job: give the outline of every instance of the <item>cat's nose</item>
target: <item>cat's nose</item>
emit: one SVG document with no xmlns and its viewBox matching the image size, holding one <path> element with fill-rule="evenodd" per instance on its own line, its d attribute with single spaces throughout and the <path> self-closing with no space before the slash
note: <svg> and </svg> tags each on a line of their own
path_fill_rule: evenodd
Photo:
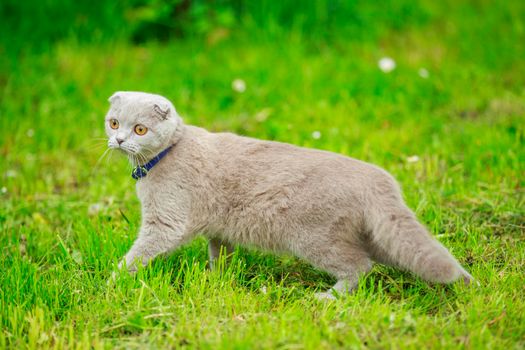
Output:
<svg viewBox="0 0 525 350">
<path fill-rule="evenodd" d="M 119 145 L 123 142 L 124 142 L 124 139 L 120 138 L 117 137 L 116 140 L 117 141 Z"/>
</svg>

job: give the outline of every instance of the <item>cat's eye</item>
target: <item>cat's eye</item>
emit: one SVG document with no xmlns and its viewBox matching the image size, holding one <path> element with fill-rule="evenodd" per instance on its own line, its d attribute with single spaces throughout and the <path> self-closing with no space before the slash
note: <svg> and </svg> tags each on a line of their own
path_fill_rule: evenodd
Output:
<svg viewBox="0 0 525 350">
<path fill-rule="evenodd" d="M 118 120 L 114 119 L 111 119 L 109 122 L 110 127 L 113 129 L 117 129 L 119 128 L 119 124 Z"/>
<path fill-rule="evenodd" d="M 143 125 L 139 124 L 135 126 L 134 130 L 136 134 L 141 136 L 145 134 L 149 130 Z"/>
</svg>

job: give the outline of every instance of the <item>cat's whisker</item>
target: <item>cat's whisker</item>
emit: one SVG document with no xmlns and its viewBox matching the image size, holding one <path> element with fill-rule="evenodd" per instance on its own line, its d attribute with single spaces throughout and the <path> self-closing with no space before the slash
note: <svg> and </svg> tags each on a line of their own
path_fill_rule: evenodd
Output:
<svg viewBox="0 0 525 350">
<path fill-rule="evenodd" d="M 86 142 L 93 143 L 107 142 L 109 140 L 106 138 L 102 139 L 90 139 L 86 140 Z"/>
<path fill-rule="evenodd" d="M 142 148 L 148 152 L 151 152 L 153 150 L 147 146 L 143 146 L 145 145 L 141 146 Z"/>
<path fill-rule="evenodd" d="M 139 153 L 137 154 L 140 159 L 140 161 L 142 165 L 146 164 L 148 161 L 145 156 L 141 153 Z"/>
<path fill-rule="evenodd" d="M 103 147 L 107 147 L 107 140 L 103 141 L 89 141 L 84 143 L 82 148 L 90 149 Z"/>
<path fill-rule="evenodd" d="M 114 154 L 116 153 L 112 151 L 114 151 L 113 148 L 111 152 L 109 152 L 109 156 L 107 157 L 106 158 L 106 164 L 111 162 L 112 159 Z"/>
<path fill-rule="evenodd" d="M 98 159 L 97 162 L 96 162 L 94 167 L 97 168 L 100 163 L 107 154 L 112 150 L 111 148 L 107 148 Z"/>
<path fill-rule="evenodd" d="M 113 163 L 113 157 L 115 153 L 114 151 L 110 151 L 108 154 L 108 155 L 105 159 L 106 166 L 108 166 Z"/>
<path fill-rule="evenodd" d="M 132 171 L 133 171 L 134 167 L 137 166 L 138 163 L 136 158 L 135 155 L 130 153 L 129 155 L 128 153 L 128 161 L 129 159 L 128 165 L 128 169 Z"/>
<path fill-rule="evenodd" d="M 134 157 L 135 161 L 134 165 L 137 166 L 142 165 L 141 162 L 140 155 L 136 153 L 134 153 Z"/>
<path fill-rule="evenodd" d="M 97 146 L 101 145 L 106 146 L 109 144 L 105 141 L 96 141 L 98 142 L 93 142 L 88 144 L 88 146 Z"/>
<path fill-rule="evenodd" d="M 155 155 L 154 149 L 153 151 L 151 148 L 150 148 L 146 146 L 143 146 L 144 150 L 148 153 L 150 157 L 154 157 Z"/>
<path fill-rule="evenodd" d="M 82 147 L 85 149 L 92 151 L 99 151 L 104 148 L 107 148 L 107 144 L 97 144 L 99 145 L 94 145 L 87 147 Z"/>
<path fill-rule="evenodd" d="M 109 138 L 92 138 L 86 141 L 89 143 L 92 144 L 106 143 L 107 145 L 108 139 Z"/>
<path fill-rule="evenodd" d="M 93 168 L 91 175 L 93 175 L 98 169 L 100 164 L 104 159 L 105 157 L 107 160 L 107 157 L 106 157 L 108 154 L 111 155 L 114 153 L 110 151 L 114 150 L 110 148 L 107 148 L 98 159 Z"/>
<path fill-rule="evenodd" d="M 135 154 L 135 166 L 143 165 L 142 160 L 141 162 L 140 156 L 139 154 Z"/>
</svg>

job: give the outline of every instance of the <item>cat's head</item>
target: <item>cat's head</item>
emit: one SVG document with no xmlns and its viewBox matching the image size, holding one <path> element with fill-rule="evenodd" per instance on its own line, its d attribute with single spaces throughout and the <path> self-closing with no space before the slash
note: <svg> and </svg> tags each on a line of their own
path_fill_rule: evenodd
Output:
<svg viewBox="0 0 525 350">
<path fill-rule="evenodd" d="M 108 138 L 108 147 L 125 152 L 132 161 L 139 163 L 144 163 L 172 144 L 175 135 L 182 122 L 173 105 L 169 100 L 159 95 L 140 92 L 131 92 L 123 91 L 114 93 L 109 99 L 110 108 L 105 118 L 105 128 Z"/>
</svg>

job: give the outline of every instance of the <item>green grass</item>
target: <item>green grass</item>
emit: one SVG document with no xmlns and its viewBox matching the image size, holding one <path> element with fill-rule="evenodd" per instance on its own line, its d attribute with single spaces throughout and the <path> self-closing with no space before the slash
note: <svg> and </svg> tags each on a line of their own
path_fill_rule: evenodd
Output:
<svg viewBox="0 0 525 350">
<path fill-rule="evenodd" d="M 13 65 L 0 68 L 0 189 L 0 348 L 196 348 L 223 349 L 282 348 L 494 348 L 517 349 L 525 347 L 525 199 L 525 45 L 525 9 L 517 4 L 464 3 L 451 7 L 426 4 L 424 14 L 407 26 L 392 22 L 385 28 L 368 28 L 366 20 L 356 37 L 334 32 L 326 36 L 310 36 L 302 30 L 254 29 L 256 21 L 233 30 L 212 30 L 205 36 L 191 36 L 171 42 L 136 45 L 120 40 L 83 43 L 71 39 L 55 43 L 50 51 L 25 53 Z M 420 218 L 482 284 L 478 287 L 430 285 L 406 273 L 380 266 L 363 278 L 356 293 L 331 303 L 316 302 L 313 294 L 334 282 L 331 277 L 292 257 L 270 255 L 240 247 L 230 264 L 217 271 L 206 270 L 206 240 L 199 239 L 168 256 L 159 258 L 134 277 L 122 275 L 113 287 L 105 285 L 113 266 L 131 246 L 140 224 L 140 210 L 127 162 L 116 154 L 97 162 L 105 149 L 103 122 L 108 97 L 116 90 L 142 90 L 169 96 L 186 122 L 215 131 L 231 131 L 245 135 L 334 151 L 378 164 L 392 173 L 403 187 L 406 200 Z M 395 58 L 398 67 L 388 75 L 378 70 L 377 61 L 384 56 Z M 233 92 L 231 83 L 239 77 L 248 86 L 244 93 Z M 427 80 L 417 74 L 422 67 L 430 72 Z M 320 131 L 321 138 L 312 138 L 313 131 Z"/>
</svg>

